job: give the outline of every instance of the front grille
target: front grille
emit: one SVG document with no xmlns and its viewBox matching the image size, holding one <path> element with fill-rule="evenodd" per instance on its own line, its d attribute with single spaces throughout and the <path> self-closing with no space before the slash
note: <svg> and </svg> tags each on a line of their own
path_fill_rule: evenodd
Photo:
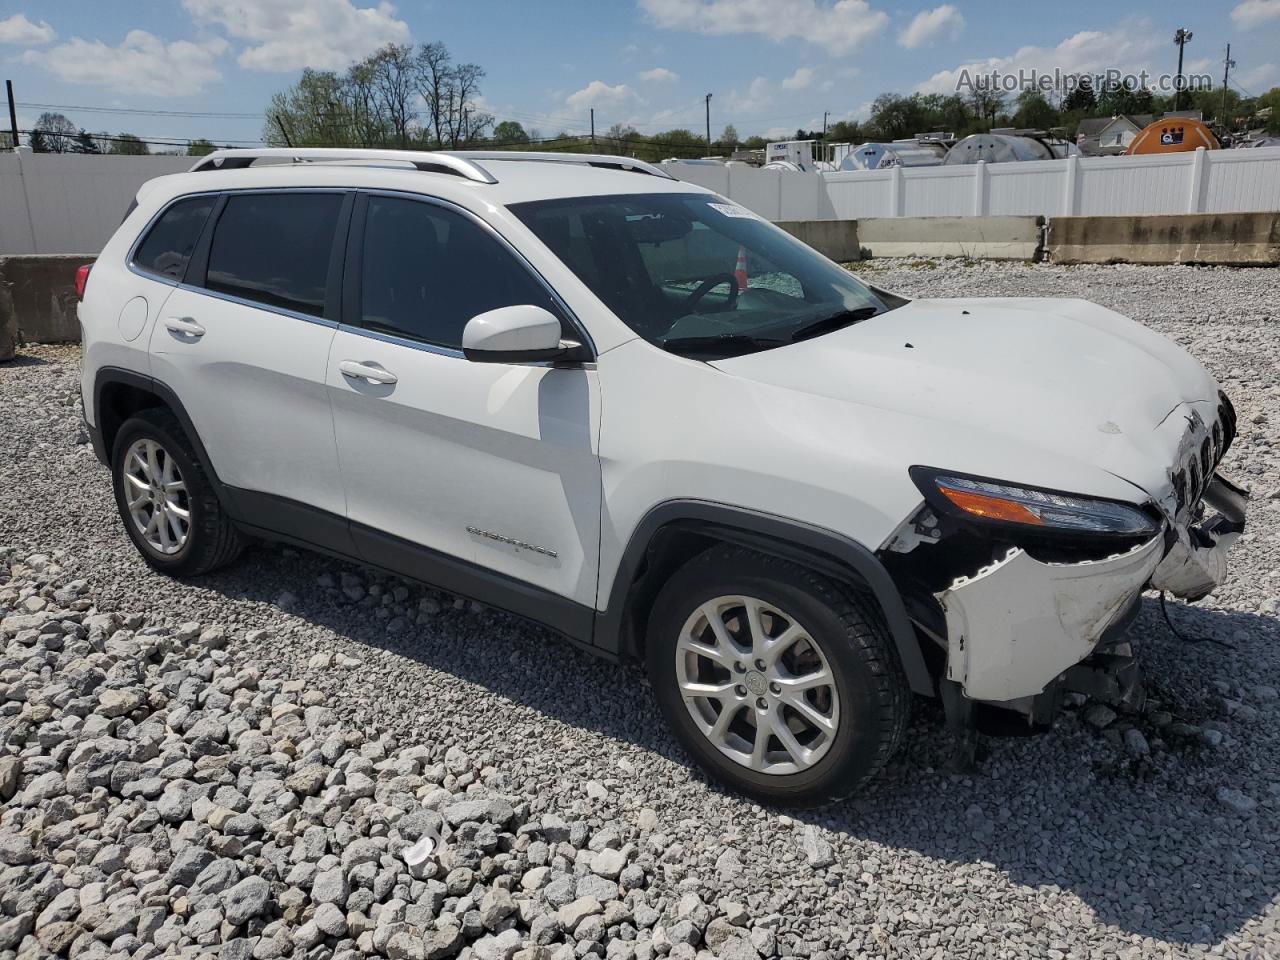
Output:
<svg viewBox="0 0 1280 960">
<path fill-rule="evenodd" d="M 1233 406 L 1225 394 L 1220 392 L 1217 418 L 1198 446 L 1192 448 L 1186 459 L 1172 474 L 1172 484 L 1175 492 L 1178 514 L 1198 503 L 1236 435 L 1236 416 Z"/>
</svg>

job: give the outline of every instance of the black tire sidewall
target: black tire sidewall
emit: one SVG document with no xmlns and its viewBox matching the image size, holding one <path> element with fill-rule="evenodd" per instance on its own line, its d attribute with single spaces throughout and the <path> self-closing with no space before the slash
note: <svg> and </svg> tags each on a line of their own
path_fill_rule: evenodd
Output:
<svg viewBox="0 0 1280 960">
<path fill-rule="evenodd" d="M 190 453 L 185 438 L 178 437 L 163 423 L 144 414 L 130 419 L 121 426 L 115 438 L 111 460 L 116 504 L 128 536 L 148 563 L 156 569 L 169 574 L 180 575 L 195 570 L 200 555 L 205 528 L 206 497 L 211 495 L 201 469 Z M 189 516 L 189 533 L 187 541 L 176 554 L 160 554 L 141 536 L 128 509 L 123 477 L 122 460 L 133 443 L 142 438 L 153 439 L 174 459 L 187 487 Z"/>
<path fill-rule="evenodd" d="M 802 569 L 788 564 L 755 563 L 749 554 L 732 564 L 721 567 L 695 561 L 676 573 L 659 593 L 649 625 L 646 659 L 650 679 L 661 710 L 683 746 L 703 765 L 732 787 L 759 800 L 795 806 L 820 805 L 847 794 L 878 767 L 883 726 L 880 685 L 868 666 L 857 654 L 847 625 L 829 604 L 831 584 L 810 577 Z M 787 775 L 764 774 L 745 768 L 718 751 L 696 726 L 680 694 L 676 674 L 676 643 L 682 627 L 699 604 L 716 597 L 737 594 L 752 596 L 775 606 L 799 622 L 820 646 L 834 675 L 841 716 L 834 742 L 823 758 L 807 770 Z"/>
</svg>

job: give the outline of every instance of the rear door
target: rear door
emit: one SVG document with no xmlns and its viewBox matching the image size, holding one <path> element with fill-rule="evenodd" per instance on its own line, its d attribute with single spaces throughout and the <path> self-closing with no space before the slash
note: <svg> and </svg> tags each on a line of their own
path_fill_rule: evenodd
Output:
<svg viewBox="0 0 1280 960">
<path fill-rule="evenodd" d="M 341 548 L 350 543 L 345 531 L 345 505 L 325 379 L 328 352 L 335 334 L 340 297 L 341 262 L 353 193 L 298 190 L 233 192 L 221 198 L 182 282 L 165 304 L 150 340 L 153 375 L 177 392 L 222 483 L 230 488 L 236 514 L 246 521 L 325 546 Z"/>
<path fill-rule="evenodd" d="M 461 209 L 422 198 L 371 193 L 360 197 L 353 216 L 345 285 L 344 323 L 333 341 L 328 378 L 353 538 L 367 560 L 553 623 L 572 635 L 588 632 L 597 574 L 601 480 L 598 457 L 599 393 L 594 363 L 573 368 L 470 362 L 460 352 L 462 329 L 472 316 L 497 307 L 530 303 L 561 315 L 568 338 L 583 339 L 565 309 L 523 259 L 482 222 Z"/>
</svg>

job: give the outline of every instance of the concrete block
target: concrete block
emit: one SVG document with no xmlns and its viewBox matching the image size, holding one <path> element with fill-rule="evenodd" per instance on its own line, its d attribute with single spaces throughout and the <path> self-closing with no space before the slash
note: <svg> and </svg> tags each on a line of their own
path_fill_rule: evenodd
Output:
<svg viewBox="0 0 1280 960">
<path fill-rule="evenodd" d="M 1280 212 L 1087 217 L 1054 217 L 1050 220 L 1047 249 L 1050 260 L 1056 263 L 1105 263 L 1168 264 L 1195 263 L 1245 266 L 1280 265 Z"/>
<path fill-rule="evenodd" d="M 5 331 L 14 330 L 11 340 L 36 343 L 77 342 L 81 338 L 73 283 L 78 266 L 95 260 L 94 255 L 18 255 L 0 257 L 0 359 L 4 358 L 3 349 L 7 341 Z"/>
<path fill-rule="evenodd" d="M 1038 260 L 1043 251 L 1043 216 L 966 216 L 962 217 L 917 217 L 865 218 L 858 220 L 858 234 L 862 247 L 874 257 L 969 257 L 977 259 Z"/>
<path fill-rule="evenodd" d="M 855 262 L 861 259 L 858 220 L 808 220 L 804 221 L 779 221 L 776 225 L 835 262 Z"/>
</svg>

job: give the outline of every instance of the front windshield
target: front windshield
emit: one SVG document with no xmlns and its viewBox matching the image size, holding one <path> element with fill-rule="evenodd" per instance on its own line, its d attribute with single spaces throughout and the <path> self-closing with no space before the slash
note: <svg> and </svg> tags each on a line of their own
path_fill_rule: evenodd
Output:
<svg viewBox="0 0 1280 960">
<path fill-rule="evenodd" d="M 647 340 L 672 351 L 727 356 L 778 346 L 883 312 L 889 307 L 851 274 L 746 209 L 709 194 L 655 194 L 651 193 L 548 200 L 513 204 L 511 209 L 621 320 Z"/>
</svg>

